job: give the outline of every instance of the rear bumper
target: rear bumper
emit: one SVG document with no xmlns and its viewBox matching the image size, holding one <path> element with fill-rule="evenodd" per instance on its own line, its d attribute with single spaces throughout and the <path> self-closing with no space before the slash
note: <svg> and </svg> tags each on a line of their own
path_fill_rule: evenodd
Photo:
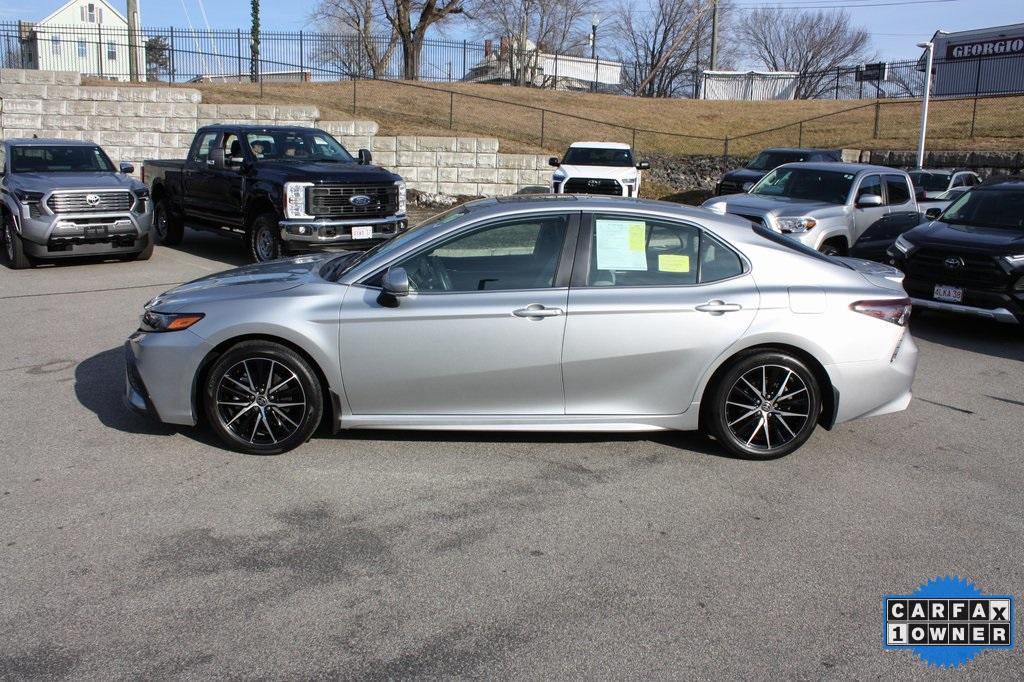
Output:
<svg viewBox="0 0 1024 682">
<path fill-rule="evenodd" d="M 864 362 L 843 363 L 825 366 L 838 397 L 835 423 L 840 423 L 854 419 L 885 414 L 906 409 L 912 397 L 912 385 L 918 362 L 918 349 L 910 332 L 906 331 L 900 339 L 891 360 L 887 358 Z"/>
<path fill-rule="evenodd" d="M 407 228 L 408 220 L 406 214 L 381 218 L 350 219 L 338 220 L 312 219 L 290 219 L 279 222 L 281 239 L 291 247 L 299 249 L 314 249 L 324 247 L 342 247 L 353 250 L 367 248 L 392 238 Z M 371 226 L 373 236 L 355 240 L 352 235 L 352 227 Z"/>
</svg>

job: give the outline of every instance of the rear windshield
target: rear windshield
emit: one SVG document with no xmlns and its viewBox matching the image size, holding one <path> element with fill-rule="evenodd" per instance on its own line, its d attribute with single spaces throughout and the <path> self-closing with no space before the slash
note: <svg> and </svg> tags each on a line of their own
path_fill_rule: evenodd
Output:
<svg viewBox="0 0 1024 682">
<path fill-rule="evenodd" d="M 99 146 L 88 146 L 28 145 L 26 146 L 15 146 L 10 149 L 10 165 L 12 173 L 97 172 L 113 172 L 115 167 Z"/>
<path fill-rule="evenodd" d="M 1018 230 L 1024 230 L 1024 190 L 1015 190 L 975 188 L 962 196 L 947 208 L 942 217 L 942 221 L 949 224 L 982 227 L 991 227 Z"/>
<path fill-rule="evenodd" d="M 615 167 L 629 167 L 634 165 L 632 152 L 628 149 L 612 149 L 577 147 L 570 147 L 566 153 L 562 163 L 570 165 L 604 166 Z"/>
<path fill-rule="evenodd" d="M 775 243 L 786 247 L 807 256 L 833 264 L 852 269 L 850 266 L 843 262 L 825 255 L 814 249 L 790 237 L 774 231 L 762 225 L 754 224 L 753 229 L 755 233 Z"/>
<path fill-rule="evenodd" d="M 912 182 L 915 188 L 922 189 L 926 191 L 944 191 L 948 188 L 951 176 L 949 173 L 942 173 L 918 171 L 909 172 Z"/>
</svg>

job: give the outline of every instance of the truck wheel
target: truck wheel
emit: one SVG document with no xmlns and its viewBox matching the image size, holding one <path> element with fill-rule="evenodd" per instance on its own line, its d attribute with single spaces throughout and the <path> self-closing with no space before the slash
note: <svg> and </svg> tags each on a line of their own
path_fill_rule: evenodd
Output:
<svg viewBox="0 0 1024 682">
<path fill-rule="evenodd" d="M 150 259 L 154 251 L 154 238 L 151 236 L 147 241 L 146 247 L 131 258 L 131 260 L 138 261 L 144 261 Z"/>
<path fill-rule="evenodd" d="M 268 212 L 257 216 L 253 221 L 248 231 L 247 238 L 249 249 L 250 260 L 254 262 L 265 262 L 277 259 L 284 255 L 284 249 L 280 237 L 277 216 L 273 213 Z"/>
<path fill-rule="evenodd" d="M 834 240 L 829 240 L 822 244 L 819 250 L 823 255 L 830 256 L 844 256 L 848 253 L 844 242 L 840 239 L 832 239 Z"/>
<path fill-rule="evenodd" d="M 153 225 L 153 231 L 156 239 L 163 245 L 172 246 L 180 244 L 184 236 L 184 224 L 179 218 L 175 218 L 170 210 L 166 199 L 161 199 L 154 208 Z"/>
<path fill-rule="evenodd" d="M 31 261 L 24 251 L 20 236 L 16 232 L 14 225 L 14 220 L 12 216 L 4 214 L 4 233 L 3 237 L 4 245 L 4 253 L 9 267 L 16 270 L 25 269 L 31 266 Z"/>
</svg>

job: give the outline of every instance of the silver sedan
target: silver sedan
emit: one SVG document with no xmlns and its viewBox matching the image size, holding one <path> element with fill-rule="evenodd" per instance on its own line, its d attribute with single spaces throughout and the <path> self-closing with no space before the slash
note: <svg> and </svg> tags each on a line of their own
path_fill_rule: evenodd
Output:
<svg viewBox="0 0 1024 682">
<path fill-rule="evenodd" d="M 876 263 L 826 257 L 786 237 L 736 217 L 661 202 L 594 197 L 552 196 L 483 200 L 458 207 L 364 253 L 336 253 L 285 259 L 215 274 L 168 291 L 146 304 L 140 327 L 127 341 L 127 404 L 171 425 L 209 424 L 227 446 L 247 453 L 274 454 L 292 449 L 309 439 L 321 422 L 332 429 L 446 429 L 510 431 L 610 431 L 703 430 L 733 455 L 773 459 L 794 451 L 818 427 L 904 409 L 909 404 L 918 351 L 906 327 L 910 307 L 897 270 Z"/>
</svg>

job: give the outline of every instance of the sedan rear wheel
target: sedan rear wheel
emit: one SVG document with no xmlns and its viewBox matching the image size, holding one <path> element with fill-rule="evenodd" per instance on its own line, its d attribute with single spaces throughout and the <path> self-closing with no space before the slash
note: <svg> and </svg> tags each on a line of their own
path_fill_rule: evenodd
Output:
<svg viewBox="0 0 1024 682">
<path fill-rule="evenodd" d="M 821 408 L 820 390 L 814 375 L 800 359 L 786 353 L 760 352 L 737 361 L 719 380 L 712 391 L 708 425 L 712 433 L 731 454 L 750 459 L 770 459 L 780 457 L 795 451 L 809 438 L 816 426 Z"/>
<path fill-rule="evenodd" d="M 278 454 L 293 449 L 308 440 L 318 425 L 323 413 L 323 392 L 314 371 L 306 360 L 289 348 L 272 342 L 250 341 L 238 344 L 219 358 L 209 372 L 204 387 L 204 407 L 209 423 L 220 438 L 230 447 L 251 454 Z"/>
</svg>

